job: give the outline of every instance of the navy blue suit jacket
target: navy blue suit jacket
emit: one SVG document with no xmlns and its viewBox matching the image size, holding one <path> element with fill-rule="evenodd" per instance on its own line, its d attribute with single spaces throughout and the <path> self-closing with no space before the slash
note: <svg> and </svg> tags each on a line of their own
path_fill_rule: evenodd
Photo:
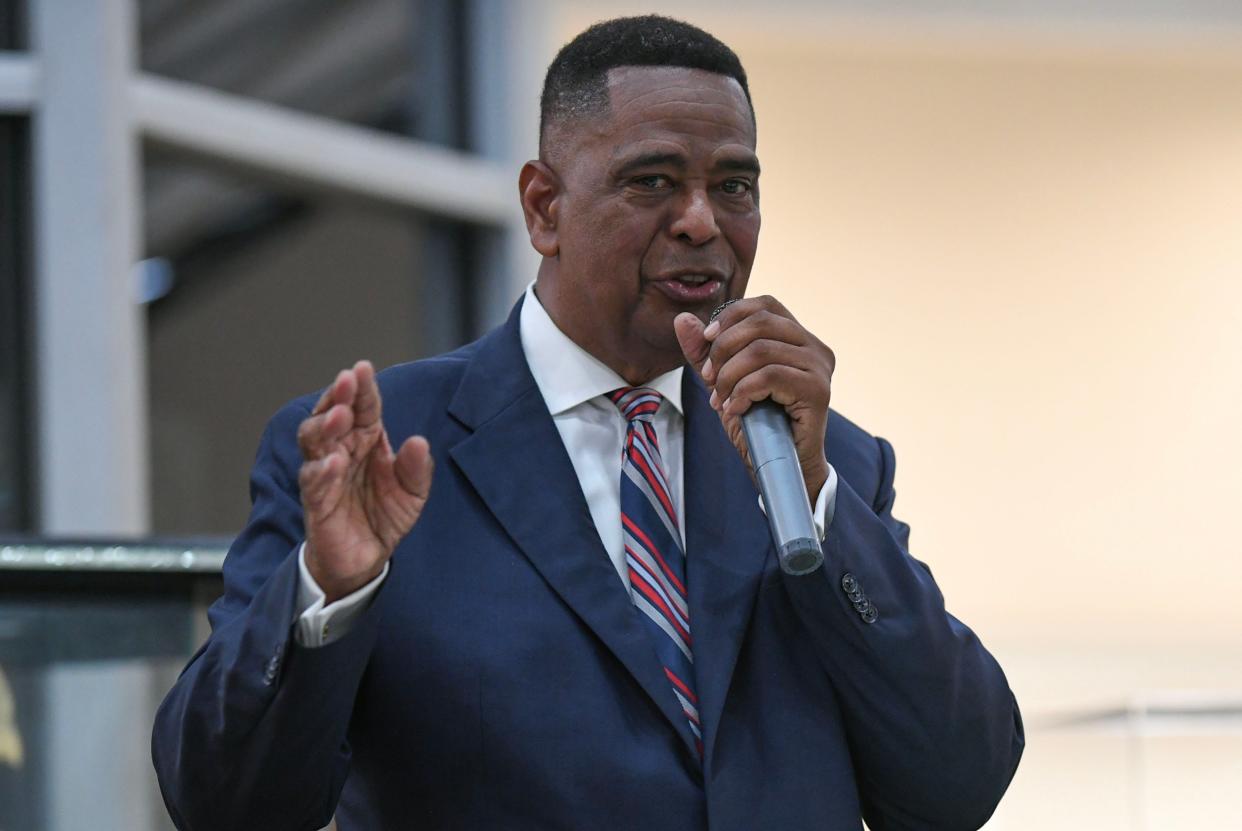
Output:
<svg viewBox="0 0 1242 831">
<path fill-rule="evenodd" d="M 315 397 L 300 398 L 276 414 L 262 440 L 252 477 L 253 512 L 224 566 L 225 594 L 210 610 L 212 634 L 170 691 L 156 718 L 153 753 L 166 804 L 181 829 L 318 829 L 336 812 L 340 829 L 634 829 L 655 830 L 858 829 L 863 815 L 872 829 L 974 829 L 990 815 L 1015 770 L 1023 744 L 1019 713 L 1000 668 L 968 628 L 948 614 L 929 570 L 906 553 L 908 528 L 892 517 L 892 448 L 834 413 L 829 419 L 827 453 L 841 480 L 821 571 L 795 578 L 780 572 L 754 486 L 692 371 L 685 373 L 685 511 L 689 602 L 705 752 L 701 766 L 679 723 L 683 716 L 636 611 L 599 539 L 567 453 L 524 359 L 515 311 L 504 326 L 456 352 L 380 372 L 385 424 L 394 446 L 413 433 L 427 435 L 438 464 L 423 517 L 393 555 L 391 571 L 373 603 L 343 640 L 313 650 L 297 645 L 292 635 L 297 587 L 296 549 L 304 537 L 296 474 L 301 462 L 295 436 Z M 841 584 L 849 574 L 879 613 L 867 623 Z"/>
</svg>

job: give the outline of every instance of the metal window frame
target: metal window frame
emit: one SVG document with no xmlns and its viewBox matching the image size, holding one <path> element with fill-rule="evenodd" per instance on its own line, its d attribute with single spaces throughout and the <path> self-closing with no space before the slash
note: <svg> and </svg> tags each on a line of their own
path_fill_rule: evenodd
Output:
<svg viewBox="0 0 1242 831">
<path fill-rule="evenodd" d="M 34 345 L 38 531 L 49 536 L 144 535 L 150 531 L 145 318 L 131 296 L 131 270 L 141 254 L 140 142 L 145 141 L 271 180 L 294 192 L 341 194 L 486 228 L 478 256 L 486 284 L 476 288 L 479 326 L 496 322 L 535 271 L 516 194 L 517 166 L 535 149 L 535 108 L 511 103 L 536 100 L 538 56 L 551 55 L 549 5 L 542 0 L 517 5 L 500 0 L 468 0 L 466 14 L 475 33 L 467 47 L 481 77 L 505 82 L 470 102 L 475 153 L 453 151 L 429 142 L 403 139 L 234 95 L 137 71 L 136 0 L 94 0 L 88 4 L 29 0 L 30 52 L 0 52 L 0 111 L 32 117 Z"/>
<path fill-rule="evenodd" d="M 39 77 L 37 61 L 28 53 L 4 50 L 0 50 L 0 114 L 29 115 L 34 108 L 38 100 Z"/>
</svg>

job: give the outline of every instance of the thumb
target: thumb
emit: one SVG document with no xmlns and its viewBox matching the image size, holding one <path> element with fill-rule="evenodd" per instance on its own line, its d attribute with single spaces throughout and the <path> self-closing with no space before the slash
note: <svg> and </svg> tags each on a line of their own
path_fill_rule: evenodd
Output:
<svg viewBox="0 0 1242 831">
<path fill-rule="evenodd" d="M 701 369 L 708 357 L 710 349 L 710 344 L 704 336 L 705 325 L 695 314 L 684 312 L 674 318 L 674 329 L 680 346 L 687 361 L 696 371 L 701 373 Z"/>
</svg>

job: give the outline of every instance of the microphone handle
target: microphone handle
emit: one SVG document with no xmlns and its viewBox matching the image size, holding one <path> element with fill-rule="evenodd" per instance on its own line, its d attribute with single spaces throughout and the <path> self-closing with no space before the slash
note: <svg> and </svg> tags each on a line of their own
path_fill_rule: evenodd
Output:
<svg viewBox="0 0 1242 831">
<path fill-rule="evenodd" d="M 780 405 L 770 400 L 754 403 L 742 417 L 743 428 L 755 476 L 758 482 L 781 568 L 790 575 L 804 575 L 819 568 L 824 558 L 813 520 L 805 483 L 797 457 L 788 416 Z"/>
</svg>

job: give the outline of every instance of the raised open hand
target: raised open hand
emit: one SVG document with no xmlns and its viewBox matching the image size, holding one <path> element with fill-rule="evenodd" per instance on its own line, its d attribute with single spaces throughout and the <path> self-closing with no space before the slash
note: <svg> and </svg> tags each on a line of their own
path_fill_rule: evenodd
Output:
<svg viewBox="0 0 1242 831">
<path fill-rule="evenodd" d="M 410 531 L 424 507 L 431 483 L 433 464 L 428 443 L 421 435 L 408 438 L 394 454 L 381 420 L 381 398 L 372 364 L 360 360 L 353 368 L 342 370 L 298 429 L 298 441 L 304 459 L 299 475 L 306 539 L 305 557 L 308 570 L 331 602 L 354 591 L 379 575 L 399 541 Z"/>
</svg>

